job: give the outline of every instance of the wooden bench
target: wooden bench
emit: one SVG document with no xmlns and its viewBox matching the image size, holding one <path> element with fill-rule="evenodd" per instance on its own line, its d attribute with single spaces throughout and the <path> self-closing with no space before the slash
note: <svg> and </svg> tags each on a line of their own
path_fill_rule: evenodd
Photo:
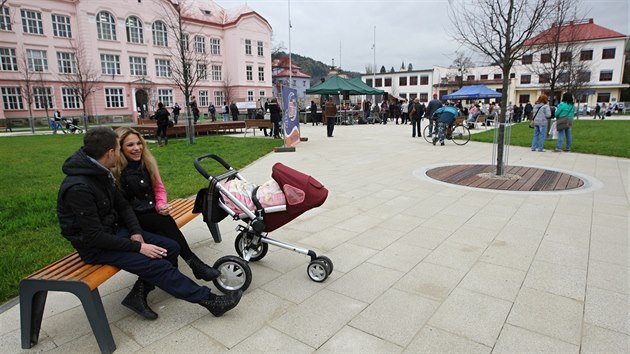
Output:
<svg viewBox="0 0 630 354">
<path fill-rule="evenodd" d="M 98 287 L 118 272 L 119 268 L 110 265 L 90 264 L 84 263 L 76 252 L 75 252 L 41 269 L 25 278 L 20 282 L 19 289 L 21 329 L 21 341 L 23 349 L 29 349 L 38 343 L 39 335 L 48 291 L 70 292 L 77 296 L 81 302 L 100 349 L 102 353 L 112 353 L 116 347 L 103 306 L 99 292 Z M 192 212 L 195 200 L 187 199 L 176 199 L 170 203 L 173 207 L 171 214 L 180 228 L 199 215 Z"/>
<path fill-rule="evenodd" d="M 256 130 L 259 128 L 272 129 L 273 125 L 273 121 L 272 123 L 271 120 L 259 119 L 247 119 L 243 122 L 245 122 L 245 130 L 244 135 L 246 138 L 248 129 L 252 129 L 254 137 L 256 134 Z"/>
<path fill-rule="evenodd" d="M 151 119 L 143 118 L 138 118 L 137 121 L 138 121 L 138 125 L 156 125 L 156 121 Z"/>
<path fill-rule="evenodd" d="M 5 120 L 0 120 L 0 130 L 4 130 L 6 132 L 12 132 L 12 128 L 10 124 Z"/>
</svg>

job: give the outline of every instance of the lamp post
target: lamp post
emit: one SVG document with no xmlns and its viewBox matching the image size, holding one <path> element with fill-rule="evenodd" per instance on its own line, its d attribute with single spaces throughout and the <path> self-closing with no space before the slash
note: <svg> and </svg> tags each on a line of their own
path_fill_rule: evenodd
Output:
<svg viewBox="0 0 630 354">
<path fill-rule="evenodd" d="M 101 89 L 99 88 L 93 88 L 91 91 L 93 98 L 93 112 L 96 122 L 97 125 L 100 125 L 100 122 L 98 116 L 96 112 L 96 100 L 95 93 Z"/>
</svg>

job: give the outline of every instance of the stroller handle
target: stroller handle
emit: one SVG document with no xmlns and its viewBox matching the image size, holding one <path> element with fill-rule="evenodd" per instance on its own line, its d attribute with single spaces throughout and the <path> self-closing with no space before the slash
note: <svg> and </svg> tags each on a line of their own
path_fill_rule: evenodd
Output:
<svg viewBox="0 0 630 354">
<path fill-rule="evenodd" d="M 216 178 L 217 180 L 221 180 L 226 179 L 238 173 L 238 171 L 233 169 L 227 162 L 217 155 L 213 154 L 209 154 L 199 157 L 195 158 L 194 165 L 198 172 L 207 179 Z M 216 161 L 222 165 L 227 171 L 227 172 L 215 177 L 210 175 L 201 165 L 200 162 L 206 159 L 212 159 Z"/>
</svg>

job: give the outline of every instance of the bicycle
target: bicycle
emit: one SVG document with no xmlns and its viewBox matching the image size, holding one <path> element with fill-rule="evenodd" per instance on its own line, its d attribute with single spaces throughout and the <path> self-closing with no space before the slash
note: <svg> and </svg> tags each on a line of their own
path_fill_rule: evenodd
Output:
<svg viewBox="0 0 630 354">
<path fill-rule="evenodd" d="M 457 145 L 465 145 L 470 139 L 470 130 L 464 124 L 465 118 L 457 118 L 453 124 L 447 131 L 445 134 L 445 140 L 451 140 Z M 434 135 L 429 132 L 430 125 L 427 125 L 423 130 L 423 136 L 425 140 L 429 143 L 433 143 L 433 139 L 428 136 L 430 135 Z"/>
</svg>

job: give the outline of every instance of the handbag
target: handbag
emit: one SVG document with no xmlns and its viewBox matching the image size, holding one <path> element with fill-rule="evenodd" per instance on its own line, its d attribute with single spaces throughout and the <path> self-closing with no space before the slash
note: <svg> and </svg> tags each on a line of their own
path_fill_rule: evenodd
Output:
<svg viewBox="0 0 630 354">
<path fill-rule="evenodd" d="M 560 116 L 562 117 L 558 117 L 556 121 L 556 129 L 559 131 L 569 129 L 572 125 L 572 120 L 567 117 L 569 116 Z"/>
<path fill-rule="evenodd" d="M 530 120 L 529 124 L 529 128 L 532 128 L 533 129 L 535 125 L 534 122 L 536 116 L 539 111 L 542 107 L 541 105 L 536 111 L 537 112 L 533 115 L 533 119 L 531 120 Z"/>
</svg>

